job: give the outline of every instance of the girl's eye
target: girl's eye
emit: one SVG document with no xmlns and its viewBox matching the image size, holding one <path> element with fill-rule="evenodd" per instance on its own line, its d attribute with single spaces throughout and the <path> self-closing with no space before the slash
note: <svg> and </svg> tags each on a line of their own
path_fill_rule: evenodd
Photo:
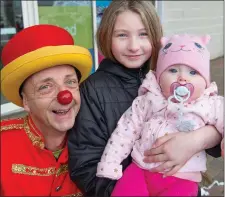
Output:
<svg viewBox="0 0 225 197">
<path fill-rule="evenodd" d="M 140 36 L 147 36 L 149 35 L 145 32 L 141 33 L 140 32 Z"/>
<path fill-rule="evenodd" d="M 172 73 L 176 73 L 177 71 L 177 69 L 172 68 L 168 70 Z"/>
<path fill-rule="evenodd" d="M 192 75 L 194 75 L 198 74 L 198 72 L 194 70 L 190 71 L 191 76 Z"/>
<path fill-rule="evenodd" d="M 126 37 L 126 34 L 119 34 L 118 37 Z"/>
</svg>

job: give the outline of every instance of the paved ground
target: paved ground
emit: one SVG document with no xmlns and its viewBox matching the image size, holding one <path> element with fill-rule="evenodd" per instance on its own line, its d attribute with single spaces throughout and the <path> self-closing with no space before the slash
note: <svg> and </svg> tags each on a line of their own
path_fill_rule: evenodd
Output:
<svg viewBox="0 0 225 197">
<path fill-rule="evenodd" d="M 208 156 L 207 165 L 207 171 L 203 180 L 202 185 L 207 186 L 209 186 L 214 180 L 218 180 L 220 182 L 224 181 L 224 160 L 221 158 L 215 159 L 210 156 Z M 224 95 L 224 58 L 222 57 L 223 58 L 218 58 L 214 60 L 211 61 L 211 80 L 216 82 L 218 86 L 219 93 L 220 95 Z M 209 191 L 210 195 L 211 196 L 224 196 L 224 186 L 215 186 Z"/>
</svg>

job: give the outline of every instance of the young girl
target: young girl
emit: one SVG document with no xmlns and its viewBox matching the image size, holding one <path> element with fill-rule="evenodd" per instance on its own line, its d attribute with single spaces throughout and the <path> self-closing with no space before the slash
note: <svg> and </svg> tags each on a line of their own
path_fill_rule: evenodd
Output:
<svg viewBox="0 0 225 197">
<path fill-rule="evenodd" d="M 80 87 L 81 97 L 81 107 L 75 122 L 74 128 L 70 131 L 68 139 L 69 155 L 69 169 L 71 178 L 87 196 L 110 196 L 116 182 L 115 180 L 96 177 L 97 166 L 108 140 L 113 132 L 120 117 L 131 105 L 133 100 L 137 97 L 139 88 L 144 77 L 149 70 L 149 65 L 153 70 L 155 69 L 162 33 L 160 22 L 154 7 L 150 1 L 122 1 L 116 0 L 111 3 L 109 7 L 105 10 L 97 33 L 97 41 L 99 49 L 106 59 L 101 62 L 97 71 L 90 76 Z M 165 150 L 170 152 L 169 156 L 165 151 L 160 152 L 160 155 L 164 155 L 165 163 L 169 159 L 173 165 L 181 165 L 197 151 L 214 146 L 219 143 L 220 137 L 214 127 L 210 126 L 204 128 L 199 130 L 198 135 L 194 136 L 191 134 L 175 136 L 176 138 L 185 139 L 187 146 L 179 141 L 174 143 L 173 138 L 164 144 L 169 147 Z M 185 153 L 179 153 L 179 162 L 176 158 L 176 153 L 174 154 L 174 146 L 183 148 Z M 131 162 L 131 158 L 129 155 L 122 163 L 124 170 Z M 206 139 L 204 143 L 193 143 L 193 139 L 197 140 L 202 138 Z M 147 159 L 153 158 L 157 160 L 158 154 L 146 157 Z M 193 144 L 191 151 L 189 144 Z M 204 135 L 207 131 L 211 131 Z M 216 140 L 212 142 L 212 138 Z"/>
<path fill-rule="evenodd" d="M 118 182 L 112 195 L 115 196 L 127 196 L 131 195 L 142 196 L 197 196 L 198 186 L 197 182 L 201 182 L 201 171 L 206 171 L 206 157 L 204 151 L 197 153 L 176 173 L 171 177 L 163 178 L 163 172 L 159 173 L 151 172 L 151 168 L 158 166 L 160 163 L 155 163 L 147 164 L 143 162 L 145 149 L 151 149 L 156 139 L 171 132 L 190 132 L 200 128 L 207 124 L 214 125 L 221 134 L 223 134 L 223 96 L 217 96 L 217 87 L 214 81 L 210 85 L 210 65 L 209 67 L 210 58 L 209 53 L 205 45 L 209 42 L 209 36 L 200 37 L 185 35 L 176 35 L 169 38 L 162 37 L 162 47 L 159 53 L 157 65 L 156 74 L 151 71 L 146 75 L 146 78 L 140 88 L 139 95 L 134 101 L 132 105 L 123 115 L 119 121 L 117 127 L 110 138 L 97 168 L 97 176 L 101 177 L 105 177 L 117 180 L 122 177 L 122 166 L 120 164 L 130 153 L 133 148 L 131 155 L 133 159 L 132 163 L 125 171 L 122 179 Z M 139 193 L 136 192 L 138 187 Z"/>
</svg>

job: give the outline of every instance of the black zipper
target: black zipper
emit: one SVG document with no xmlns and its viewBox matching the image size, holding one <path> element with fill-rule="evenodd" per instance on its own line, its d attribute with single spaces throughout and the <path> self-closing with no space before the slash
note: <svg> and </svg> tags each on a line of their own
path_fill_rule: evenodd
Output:
<svg viewBox="0 0 225 197">
<path fill-rule="evenodd" d="M 139 73 L 138 79 L 139 77 L 141 84 L 143 82 L 144 78 L 143 71 L 142 73 L 142 68 L 140 68 Z"/>
</svg>

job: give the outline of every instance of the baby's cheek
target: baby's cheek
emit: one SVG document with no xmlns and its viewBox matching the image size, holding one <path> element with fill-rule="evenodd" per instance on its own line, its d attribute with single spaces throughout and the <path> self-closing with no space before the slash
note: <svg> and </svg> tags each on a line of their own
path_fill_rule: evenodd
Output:
<svg viewBox="0 0 225 197">
<path fill-rule="evenodd" d="M 170 97 L 171 96 L 170 89 L 171 88 L 164 88 L 166 89 L 162 89 L 162 93 L 163 95 L 166 99 Z"/>
<path fill-rule="evenodd" d="M 205 88 L 203 87 L 195 86 L 194 92 L 192 96 L 192 100 L 195 100 L 199 98 L 204 92 Z"/>
</svg>

